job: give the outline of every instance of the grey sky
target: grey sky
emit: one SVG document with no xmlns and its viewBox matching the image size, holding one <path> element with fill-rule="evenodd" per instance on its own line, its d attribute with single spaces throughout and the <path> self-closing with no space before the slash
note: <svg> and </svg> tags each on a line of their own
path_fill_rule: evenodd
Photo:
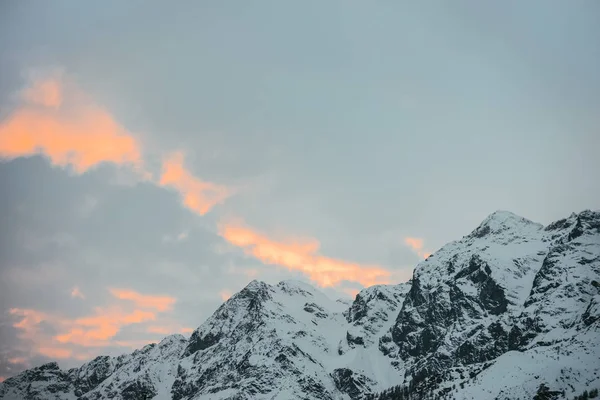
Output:
<svg viewBox="0 0 600 400">
<path fill-rule="evenodd" d="M 406 237 L 421 238 L 428 253 L 472 230 L 489 213 L 503 208 L 544 224 L 583 209 L 600 207 L 600 72 L 600 5 L 597 1 L 419 2 L 220 2 L 208 5 L 193 1 L 167 2 L 130 0 L 94 2 L 4 2 L 0 7 L 0 118 L 7 119 L 18 106 L 15 94 L 25 86 L 32 71 L 58 70 L 139 139 L 149 168 L 160 169 L 160 158 L 166 151 L 185 150 L 185 165 L 196 177 L 237 189 L 236 193 L 202 217 L 183 207 L 177 193 L 150 183 L 122 184 L 123 168 L 105 164 L 79 175 L 50 163 L 45 157 L 7 158 L 0 165 L 0 303 L 4 313 L 0 322 L 0 377 L 46 359 L 29 351 L 10 309 L 30 309 L 70 319 L 86 316 L 112 301 L 107 288 L 127 288 L 147 295 L 170 295 L 178 301 L 156 324 L 195 328 L 221 303 L 221 291 L 236 292 L 254 277 L 269 282 L 290 278 L 310 280 L 304 273 L 266 264 L 227 243 L 217 232 L 222 221 L 235 217 L 275 240 L 287 237 L 314 238 L 320 242 L 319 254 L 344 261 L 410 271 L 421 257 L 403 242 Z M 135 325 L 124 326 L 113 340 L 141 339 Z M 107 346 L 89 349 L 91 354 L 124 352 L 131 348 Z M 337 289 L 360 288 L 356 283 L 345 282 Z M 70 297 L 76 285 L 86 299 Z M 63 366 L 81 362 L 66 357 Z M 160 339 L 161 334 L 147 335 L 149 340 Z M 336 287 L 324 291 L 336 295 Z"/>
</svg>

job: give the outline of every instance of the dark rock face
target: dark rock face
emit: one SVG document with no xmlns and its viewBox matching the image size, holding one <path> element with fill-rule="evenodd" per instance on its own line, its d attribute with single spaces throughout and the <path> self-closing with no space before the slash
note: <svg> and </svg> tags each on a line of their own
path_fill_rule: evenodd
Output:
<svg viewBox="0 0 600 400">
<path fill-rule="evenodd" d="M 216 344 L 220 340 L 221 336 L 210 333 L 207 334 L 203 337 L 201 337 L 198 331 L 194 331 L 190 339 L 188 346 L 185 351 L 184 355 L 190 355 L 202 350 L 206 349 Z"/>
<path fill-rule="evenodd" d="M 486 314 L 498 315 L 506 311 L 508 304 L 504 291 L 492 278 L 490 266 L 477 255 L 473 255 L 469 260 L 468 264 L 437 290 L 430 292 L 423 290 L 419 279 L 415 278 L 391 333 L 393 340 L 398 347 L 400 357 L 405 360 L 411 357 L 422 357 L 431 353 L 435 353 L 450 327 L 457 321 L 471 319 L 481 319 Z M 468 280 L 477 291 L 476 295 L 464 293 L 460 288 L 461 280 Z M 458 355 L 464 355 L 465 350 L 473 346 L 472 342 L 465 342 L 458 350 Z M 457 268 L 453 262 L 451 268 Z M 485 341 L 485 335 L 479 339 Z"/>
<path fill-rule="evenodd" d="M 364 376 L 365 375 L 358 374 L 347 368 L 338 368 L 333 371 L 332 375 L 336 386 L 339 391 L 347 394 L 353 399 L 361 398 L 365 394 L 370 394 L 369 383 L 370 379 Z"/>
<path fill-rule="evenodd" d="M 107 356 L 100 356 L 91 361 L 83 372 L 82 370 L 77 377 L 76 383 L 78 396 L 80 396 L 94 389 L 114 372 L 114 364 L 112 359 Z"/>
<path fill-rule="evenodd" d="M 157 394 L 156 390 L 152 384 L 147 380 L 139 380 L 127 385 L 122 389 L 121 394 L 123 400 L 145 400 L 154 398 Z"/>
</svg>

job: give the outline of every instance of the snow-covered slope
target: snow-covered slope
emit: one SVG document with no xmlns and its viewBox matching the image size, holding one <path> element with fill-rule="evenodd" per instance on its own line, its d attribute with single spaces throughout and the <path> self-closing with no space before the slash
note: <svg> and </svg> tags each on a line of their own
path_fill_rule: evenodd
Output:
<svg viewBox="0 0 600 400">
<path fill-rule="evenodd" d="M 255 280 L 228 300 L 187 339 L 179 335 L 169 336 L 157 345 L 150 345 L 127 356 L 99 357 L 77 369 L 62 372 L 54 362 L 25 372 L 0 384 L 0 399 L 270 399 L 357 399 L 399 384 L 411 398 L 502 399 L 532 398 L 541 383 L 570 398 L 586 389 L 600 386 L 600 213 L 585 211 L 544 227 L 508 212 L 495 212 L 469 235 L 446 245 L 417 266 L 412 281 L 397 285 L 379 285 L 362 290 L 350 305 L 331 300 L 310 285 L 297 281 L 285 281 L 273 286 Z"/>
<path fill-rule="evenodd" d="M 100 356 L 78 368 L 61 371 L 56 363 L 49 363 L 27 371 L 15 377 L 6 380 L 0 387 L 0 398 L 15 400 L 79 399 L 83 400 L 100 399 L 143 399 L 148 398 L 167 399 L 171 397 L 170 390 L 176 375 L 179 358 L 187 343 L 186 337 L 177 334 L 166 337 L 158 344 L 150 344 L 130 354 L 117 357 Z"/>
<path fill-rule="evenodd" d="M 397 370 L 406 376 L 412 392 L 425 394 L 435 390 L 438 396 L 445 390 L 451 398 L 532 398 L 541 383 L 546 383 L 551 390 L 563 390 L 569 395 L 583 391 L 591 384 L 600 386 L 600 328 L 598 322 L 598 299 L 600 288 L 600 212 L 585 211 L 544 227 L 507 212 L 495 212 L 467 237 L 447 245 L 418 265 L 414 273 L 412 286 L 393 327 L 381 340 L 380 349 L 391 358 L 398 359 Z"/>
<path fill-rule="evenodd" d="M 297 281 L 284 281 L 274 287 L 254 280 L 247 287 L 227 301 L 201 326 L 192 335 L 180 364 L 178 377 L 173 386 L 174 399 L 197 398 L 215 399 L 236 397 L 261 399 L 282 398 L 339 399 L 365 392 L 380 390 L 399 380 L 389 382 L 390 362 L 377 349 L 377 333 L 388 321 L 393 322 L 389 314 L 398 309 L 405 289 L 403 285 L 365 289 L 357 296 L 365 306 L 352 305 L 357 310 L 362 306 L 365 314 L 349 312 L 342 303 L 332 301 L 315 288 Z M 361 345 L 349 344 L 347 338 L 354 337 L 348 331 L 357 326 L 365 328 L 361 333 Z M 389 296 L 371 298 L 378 290 Z M 390 309 L 380 313 L 379 309 Z"/>
</svg>

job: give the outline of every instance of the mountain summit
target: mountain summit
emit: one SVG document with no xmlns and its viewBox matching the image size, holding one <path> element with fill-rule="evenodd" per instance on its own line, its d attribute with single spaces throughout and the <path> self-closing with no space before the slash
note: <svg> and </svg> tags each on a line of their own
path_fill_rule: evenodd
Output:
<svg viewBox="0 0 600 400">
<path fill-rule="evenodd" d="M 224 303 L 187 339 L 177 334 L 129 354 L 116 357 L 98 357 L 78 368 L 62 371 L 55 362 L 26 371 L 0 384 L 0 399 L 186 399 L 362 399 L 395 386 L 403 398 L 494 399 L 532 399 L 540 389 L 553 398 L 569 398 L 600 385 L 600 211 L 583 211 L 544 227 L 506 211 L 497 211 L 486 218 L 471 234 L 446 245 L 416 266 L 412 280 L 396 285 L 378 285 L 361 290 L 350 306 L 330 299 L 314 287 L 298 281 L 284 281 L 274 286 L 255 280 Z"/>
</svg>

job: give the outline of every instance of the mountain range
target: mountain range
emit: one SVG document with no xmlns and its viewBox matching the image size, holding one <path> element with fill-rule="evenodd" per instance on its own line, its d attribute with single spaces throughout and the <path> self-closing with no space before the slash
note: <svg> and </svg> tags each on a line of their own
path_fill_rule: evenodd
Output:
<svg viewBox="0 0 600 400">
<path fill-rule="evenodd" d="M 394 285 L 378 285 L 362 289 L 352 301 L 332 300 L 316 288 L 299 281 L 284 281 L 274 285 L 254 280 L 219 307 L 189 338 L 176 334 L 120 357 L 100 356 L 76 369 L 62 370 L 53 362 L 23 372 L 0 384 L 0 399 L 51 399 L 114 400 L 161 399 L 187 400 L 198 399 L 291 399 L 316 400 L 390 398 L 415 399 L 570 399 L 584 391 L 600 387 L 600 211 L 587 210 L 544 226 L 503 210 L 489 215 L 471 234 L 444 246 L 416 266 L 411 281 Z"/>
</svg>

